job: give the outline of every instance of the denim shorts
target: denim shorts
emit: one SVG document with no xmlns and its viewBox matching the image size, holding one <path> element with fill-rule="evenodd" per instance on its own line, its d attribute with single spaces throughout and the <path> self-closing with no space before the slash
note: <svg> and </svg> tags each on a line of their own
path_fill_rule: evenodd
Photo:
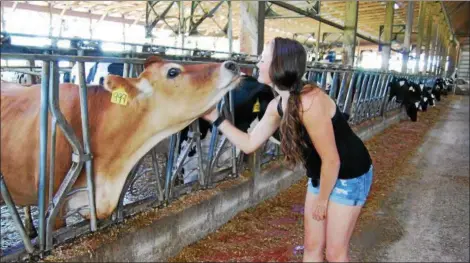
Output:
<svg viewBox="0 0 470 263">
<path fill-rule="evenodd" d="M 340 204 L 352 206 L 363 206 L 369 194 L 372 183 L 373 177 L 373 166 L 371 166 L 368 172 L 358 177 L 350 179 L 338 179 L 330 195 L 329 201 L 330 200 Z M 313 186 L 310 178 L 308 181 L 308 191 L 316 195 L 320 192 L 320 186 L 314 187 Z"/>
</svg>

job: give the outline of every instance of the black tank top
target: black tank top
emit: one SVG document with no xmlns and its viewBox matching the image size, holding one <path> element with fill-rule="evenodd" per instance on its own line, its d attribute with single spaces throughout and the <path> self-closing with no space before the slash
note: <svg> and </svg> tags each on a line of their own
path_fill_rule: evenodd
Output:
<svg viewBox="0 0 470 263">
<path fill-rule="evenodd" d="M 339 179 L 349 179 L 358 177 L 369 171 L 372 161 L 368 151 L 361 139 L 356 135 L 336 104 L 336 111 L 332 119 L 335 139 L 340 161 Z M 305 167 L 307 171 L 307 176 L 312 179 L 312 183 L 315 187 L 319 185 L 320 174 L 321 170 L 321 158 L 313 145 L 307 131 L 303 125 L 302 127 L 302 138 L 306 143 L 308 147 L 303 149 L 303 155 L 306 162 Z M 281 117 L 283 116 L 282 103 L 282 97 L 280 99 L 276 109 Z"/>
</svg>

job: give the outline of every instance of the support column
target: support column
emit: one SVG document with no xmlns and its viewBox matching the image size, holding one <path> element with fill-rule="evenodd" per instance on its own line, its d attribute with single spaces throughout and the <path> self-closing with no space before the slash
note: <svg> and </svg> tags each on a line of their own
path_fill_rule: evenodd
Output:
<svg viewBox="0 0 470 263">
<path fill-rule="evenodd" d="M 261 54 L 264 44 L 264 29 L 265 7 L 265 1 L 240 1 L 240 31 L 240 52 L 249 54 L 253 55 L 257 55 Z"/>
<path fill-rule="evenodd" d="M 433 72 L 434 67 L 435 63 L 435 59 L 437 46 L 437 41 L 439 24 L 437 24 L 433 33 L 431 36 L 431 42 L 430 57 L 429 64 L 430 62 L 429 68 L 429 70 L 432 74 Z"/>
<path fill-rule="evenodd" d="M 456 56 L 456 43 L 454 39 L 453 41 L 451 41 L 449 48 L 449 65 L 447 73 L 448 78 L 449 77 L 453 74 L 455 70 Z"/>
<path fill-rule="evenodd" d="M 402 64 L 402 68 L 401 72 L 403 73 L 407 73 L 409 56 L 410 51 L 410 47 L 412 30 L 413 21 L 414 7 L 414 2 L 410 1 L 409 0 L 408 5 L 407 16 L 405 33 L 404 46 Z"/>
<path fill-rule="evenodd" d="M 356 37 L 358 17 L 358 8 L 359 4 L 358 1 L 347 1 L 346 3 L 345 22 L 344 27 L 343 44 L 342 65 L 353 66 L 354 64 L 354 58 L 356 47 Z"/>
<path fill-rule="evenodd" d="M 441 75 L 443 65 L 442 64 L 442 60 L 443 54 L 444 44 L 443 42 L 439 42 L 439 47 L 438 51 L 436 67 L 435 74 Z"/>
<path fill-rule="evenodd" d="M 444 76 L 446 75 L 448 70 L 446 69 L 446 65 L 448 60 L 449 48 L 449 44 L 447 40 L 446 40 L 444 44 L 443 54 L 441 62 L 442 62 L 442 70 L 441 74 Z"/>
<path fill-rule="evenodd" d="M 5 12 L 4 7 L 3 5 L 0 5 L 1 11 L 1 23 L 0 32 L 4 32 L 8 31 L 6 29 Z"/>
<path fill-rule="evenodd" d="M 424 1 L 420 1 L 419 15 L 418 24 L 418 36 L 416 50 L 416 55 L 417 63 L 415 64 L 415 68 L 413 72 L 414 73 L 419 73 L 420 65 L 421 49 L 423 45 L 424 40 L 425 26 L 426 4 Z"/>
<path fill-rule="evenodd" d="M 180 39 L 178 40 L 180 41 L 182 50 L 181 49 L 181 54 L 184 54 L 185 51 L 183 50 L 185 46 L 185 41 L 186 25 L 184 9 L 184 2 L 178 2 L 178 15 L 179 21 L 178 34 Z"/>
<path fill-rule="evenodd" d="M 27 86 L 28 85 L 36 84 L 35 81 L 33 81 L 35 78 L 35 76 L 28 74 L 24 74 L 25 78 L 25 82 Z M 27 66 L 32 67 L 27 69 L 30 71 L 34 71 L 33 67 L 35 66 L 35 61 L 33 60 L 27 60 L 26 62 Z"/>
<path fill-rule="evenodd" d="M 229 1 L 227 2 L 228 6 L 228 24 L 227 33 L 229 48 L 229 53 L 232 54 L 233 52 L 233 34 L 232 17 L 232 6 L 231 1 Z"/>
<path fill-rule="evenodd" d="M 438 60 L 439 54 L 438 56 L 438 51 L 440 47 L 440 44 L 437 39 L 436 39 L 433 50 L 432 62 L 431 67 L 431 72 L 434 76 L 436 74 L 436 70 L 438 65 Z M 435 34 L 439 34 L 438 32 Z"/>
<path fill-rule="evenodd" d="M 425 75 L 428 71 L 428 67 L 430 67 L 431 59 L 431 52 L 432 34 L 432 28 L 434 20 L 432 13 L 428 16 L 426 35 L 425 51 L 423 72 Z M 428 2 L 425 4 L 429 7 L 430 9 L 431 7 Z"/>
<path fill-rule="evenodd" d="M 321 37 L 320 39 L 321 33 L 321 23 L 322 22 L 318 21 L 318 28 L 316 36 L 317 43 L 316 44 L 316 53 L 317 53 L 316 57 L 316 61 L 320 61 L 320 49 Z"/>
<path fill-rule="evenodd" d="M 455 67 L 457 67 L 458 70 L 458 66 L 460 61 L 460 55 L 462 54 L 460 54 L 462 50 L 461 51 L 461 46 L 459 45 L 458 44 L 456 52 Z"/>
<path fill-rule="evenodd" d="M 393 24 L 394 12 L 394 1 L 390 1 L 386 3 L 386 11 L 384 27 L 383 36 L 382 59 L 382 70 L 388 70 L 389 68 L 389 64 L 391 52 L 391 41 Z"/>
</svg>

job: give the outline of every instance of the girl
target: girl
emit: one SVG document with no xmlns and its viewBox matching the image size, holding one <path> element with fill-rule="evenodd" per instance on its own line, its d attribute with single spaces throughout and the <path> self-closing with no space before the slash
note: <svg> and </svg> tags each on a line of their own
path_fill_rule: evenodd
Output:
<svg viewBox="0 0 470 263">
<path fill-rule="evenodd" d="M 294 40 L 282 38 L 276 38 L 266 44 L 258 64 L 259 74 L 258 81 L 273 87 L 280 95 L 269 103 L 266 113 L 249 135 L 239 130 L 217 113 L 215 109 L 207 113 L 202 117 L 214 124 L 229 140 L 246 153 L 251 153 L 259 147 L 280 127 L 282 137 L 281 146 L 288 164 L 294 165 L 301 164 L 305 166 L 309 180 L 305 203 L 304 228 L 305 232 L 303 262 L 322 262 L 324 258 L 324 249 L 326 249 L 326 257 L 329 262 L 349 261 L 348 252 L 350 238 L 357 219 L 369 193 L 372 181 L 372 163 L 369 153 L 362 141 L 352 130 L 333 100 L 317 86 L 310 84 L 303 86 L 301 81 L 306 69 L 306 51 L 300 43 Z"/>
</svg>

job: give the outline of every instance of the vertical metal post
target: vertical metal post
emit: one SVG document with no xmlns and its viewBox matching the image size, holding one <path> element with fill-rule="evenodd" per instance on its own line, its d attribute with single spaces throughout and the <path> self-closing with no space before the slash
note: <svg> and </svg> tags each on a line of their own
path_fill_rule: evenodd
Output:
<svg viewBox="0 0 470 263">
<path fill-rule="evenodd" d="M 170 184 L 172 179 L 172 175 L 174 159 L 175 150 L 176 146 L 175 144 L 176 138 L 176 134 L 172 134 L 170 138 L 170 144 L 169 142 L 170 148 L 168 158 L 168 160 L 166 170 L 165 189 L 165 200 L 167 204 L 169 201 L 170 188 Z"/>
<path fill-rule="evenodd" d="M 47 162 L 47 146 L 48 124 L 48 115 L 49 93 L 50 65 L 50 61 L 43 61 L 42 69 L 41 88 L 40 118 L 40 129 L 39 133 L 40 143 L 40 149 L 39 156 L 40 160 L 39 167 L 38 203 L 39 215 L 39 250 L 45 250 L 46 228 L 45 220 L 46 206 L 46 184 Z"/>
<path fill-rule="evenodd" d="M 347 71 L 346 70 L 343 74 L 343 76 L 340 89 L 336 101 L 339 106 L 341 111 L 344 111 L 344 104 L 343 99 L 345 92 L 344 92 L 346 87 L 349 76 L 349 72 Z M 351 81 L 353 81 L 352 79 L 353 75 L 351 78 Z"/>
<path fill-rule="evenodd" d="M 49 37 L 53 36 L 52 35 L 53 30 L 53 26 L 52 19 L 53 21 L 52 8 L 52 4 L 50 3 L 48 4 L 49 12 Z"/>
<path fill-rule="evenodd" d="M 419 5 L 419 9 L 418 28 L 418 36 L 416 50 L 416 57 L 417 61 L 415 65 L 414 73 L 419 73 L 420 65 L 421 49 L 423 45 L 425 25 L 426 8 L 426 4 L 424 1 L 420 1 Z"/>
<path fill-rule="evenodd" d="M 354 66 L 354 59 L 356 47 L 356 37 L 358 18 L 359 1 L 346 1 L 345 6 L 346 4 L 345 15 L 345 26 L 343 38 L 343 48 L 342 65 Z"/>
<path fill-rule="evenodd" d="M 407 73 L 408 65 L 408 61 L 409 57 L 410 49 L 411 38 L 413 21 L 414 7 L 414 2 L 409 0 L 408 5 L 407 16 L 405 34 L 404 44 L 404 48 L 402 64 L 402 68 L 401 72 L 403 73 Z"/>
<path fill-rule="evenodd" d="M 339 75 L 339 72 L 336 71 L 335 73 L 334 71 L 332 83 L 329 94 L 330 98 L 334 99 L 336 102 L 336 95 L 338 87 L 337 83 Z"/>
<path fill-rule="evenodd" d="M 206 175 L 206 169 L 204 169 L 203 160 L 203 153 L 201 145 L 201 135 L 199 125 L 199 121 L 196 121 L 192 123 L 193 131 L 194 137 L 195 135 L 196 150 L 198 154 L 199 177 L 199 181 L 202 186 L 206 185 L 207 180 Z M 207 165 L 210 166 L 210 163 Z"/>
<path fill-rule="evenodd" d="M 439 33 L 440 23 L 437 23 L 436 29 L 435 32 L 436 32 L 432 49 L 432 61 L 430 69 L 431 73 L 431 74 L 435 75 L 435 70 L 437 66 L 438 47 L 439 43 L 438 38 L 439 40 Z"/>
<path fill-rule="evenodd" d="M 228 7 L 228 30 L 227 28 L 228 37 L 229 51 L 230 55 L 232 54 L 233 50 L 233 36 L 232 19 L 232 6 L 231 1 L 227 1 Z"/>
<path fill-rule="evenodd" d="M 394 7 L 395 1 L 389 1 L 387 2 L 386 3 L 386 14 L 384 26 L 383 37 L 382 58 L 382 70 L 388 70 L 389 68 L 389 64 L 391 52 L 391 41 L 394 16 Z"/>
<path fill-rule="evenodd" d="M 55 167 L 55 162 L 56 142 L 57 126 L 57 122 L 56 118 L 52 116 L 51 119 L 51 146 L 49 173 L 49 191 L 48 198 L 50 207 L 53 208 L 54 204 L 53 200 L 54 188 Z"/>
<path fill-rule="evenodd" d="M 7 32 L 6 25 L 5 17 L 5 13 L 4 6 L 2 5 L 0 5 L 1 11 L 1 32 Z"/>
<path fill-rule="evenodd" d="M 317 53 L 317 61 L 320 61 L 320 45 L 321 37 L 320 39 L 321 33 L 321 23 L 320 21 L 316 21 L 318 22 L 318 28 L 316 36 L 317 41 L 317 45 L 316 49 Z"/>
<path fill-rule="evenodd" d="M 243 26 L 240 29 L 239 37 L 240 43 L 240 52 L 252 55 L 260 55 L 262 51 L 264 44 L 264 29 L 265 7 L 266 1 L 260 1 L 256 2 L 254 1 L 240 1 L 240 19 Z M 251 25 L 256 26 L 254 29 Z"/>
<path fill-rule="evenodd" d="M 381 106 L 380 115 L 383 117 L 385 117 L 386 108 L 387 104 L 387 96 L 389 88 L 389 84 L 393 77 L 390 73 L 385 79 L 386 79 L 385 83 L 384 84 L 384 89 L 382 95 L 382 102 Z"/>
<path fill-rule="evenodd" d="M 350 103 L 352 95 L 353 90 L 356 90 L 355 92 L 357 92 L 357 90 L 356 88 L 359 84 L 362 79 L 362 74 L 358 72 L 354 72 L 350 81 L 349 84 L 348 92 L 347 92 L 344 105 L 342 111 L 346 113 L 350 113 Z"/>
<path fill-rule="evenodd" d="M 66 195 L 70 190 L 79 174 L 83 165 L 84 158 L 83 154 L 83 150 L 78 138 L 76 136 L 72 127 L 67 122 L 65 117 L 60 110 L 59 101 L 59 78 L 58 65 L 57 61 L 51 62 L 50 87 L 49 94 L 50 98 L 49 102 L 52 116 L 56 118 L 58 124 L 67 140 L 70 144 L 73 151 L 72 156 L 72 165 L 70 169 L 61 184 L 57 192 L 54 197 L 54 207 L 50 210 L 47 218 L 46 249 L 47 250 L 51 249 L 53 245 L 53 222 L 60 208 L 65 200 Z"/>
<path fill-rule="evenodd" d="M 233 90 L 229 91 L 229 104 L 230 112 L 232 120 L 232 122 L 235 126 L 235 110 L 234 99 Z M 237 164 L 236 147 L 233 143 L 231 148 L 232 152 L 232 174 L 233 176 L 237 176 Z"/>
<path fill-rule="evenodd" d="M 431 13 L 427 16 L 428 18 L 427 23 L 425 47 L 424 66 L 423 71 L 422 73 L 426 74 L 428 71 L 429 66 L 430 68 L 431 55 L 430 51 L 431 49 L 432 29 L 434 21 L 433 14 L 432 10 Z M 431 9 L 432 9 L 431 3 L 427 3 L 423 4 L 426 5 L 426 10 Z"/>
<path fill-rule="evenodd" d="M 434 75 L 436 75 L 436 68 L 437 68 L 440 44 L 439 39 L 440 35 L 439 31 L 440 29 L 440 25 L 439 21 L 438 21 L 436 29 L 436 33 L 434 41 L 433 51 L 433 55 L 432 57 L 433 61 L 431 69 L 431 73 Z"/>
<path fill-rule="evenodd" d="M 85 155 L 89 155 L 90 159 L 85 162 L 85 166 L 87 182 L 88 197 L 89 201 L 90 221 L 90 226 L 92 232 L 96 231 L 97 225 L 95 199 L 94 191 L 95 191 L 94 185 L 93 166 L 92 154 L 91 145 L 91 140 L 89 132 L 88 110 L 87 87 L 85 81 L 85 71 L 84 62 L 78 62 L 79 77 L 80 91 L 80 105 L 82 120 L 83 146 L 83 150 Z"/>
<path fill-rule="evenodd" d="M 4 178 L 2 173 L 0 173 L 0 185 L 1 195 L 11 215 L 15 225 L 22 239 L 25 246 L 25 248 L 28 253 L 32 253 L 34 252 L 34 248 L 29 237 L 26 232 L 23 224 L 13 201 L 10 194 L 4 181 Z"/>
<path fill-rule="evenodd" d="M 123 76 L 124 78 L 128 78 L 129 76 L 129 63 L 125 62 L 127 63 L 124 63 L 123 68 Z M 126 55 L 126 58 L 129 58 L 129 55 Z"/>
<path fill-rule="evenodd" d="M 326 83 L 327 75 L 328 73 L 326 69 L 322 72 L 321 79 L 321 89 L 325 90 L 326 88 Z"/>
<path fill-rule="evenodd" d="M 179 28 L 178 28 L 181 44 L 181 54 L 183 54 L 184 50 L 183 51 L 185 40 L 185 24 L 184 5 L 184 1 L 180 1 L 179 3 L 178 1 L 179 7 Z"/>
<path fill-rule="evenodd" d="M 363 103 L 364 97 L 368 88 L 368 85 L 370 81 L 371 75 L 369 74 L 365 74 L 364 72 L 364 78 L 361 85 L 359 90 L 357 90 L 354 96 L 353 102 L 352 105 L 351 118 L 353 122 L 357 122 L 358 120 L 359 117 L 359 122 L 361 117 L 360 114 L 361 108 Z"/>
<path fill-rule="evenodd" d="M 151 155 L 152 159 L 152 163 L 155 174 L 155 176 L 157 187 L 157 195 L 160 202 L 163 201 L 164 197 L 164 195 L 160 180 L 160 171 L 159 166 L 157 160 L 157 155 L 156 157 L 157 151 L 157 147 L 154 147 L 152 150 Z"/>
</svg>

